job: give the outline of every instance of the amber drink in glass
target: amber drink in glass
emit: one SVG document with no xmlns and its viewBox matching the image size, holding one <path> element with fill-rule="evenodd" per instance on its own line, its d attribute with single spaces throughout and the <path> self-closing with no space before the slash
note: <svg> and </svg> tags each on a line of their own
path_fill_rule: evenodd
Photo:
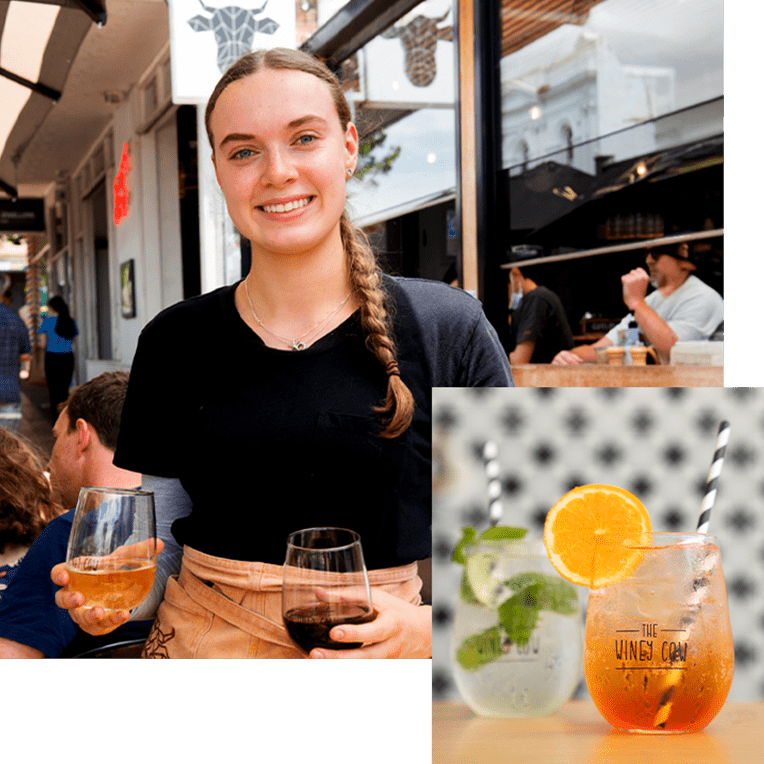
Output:
<svg viewBox="0 0 764 764">
<path fill-rule="evenodd" d="M 69 588 L 84 595 L 87 609 L 99 606 L 108 612 L 134 609 L 147 597 L 153 585 L 156 566 L 156 538 L 153 493 L 136 490 L 88 487 L 81 489 L 70 535 L 67 553 L 67 569 L 70 579 Z"/>
<path fill-rule="evenodd" d="M 584 674 L 591 697 L 603 717 L 618 730 L 646 733 L 675 733 L 703 730 L 722 708 L 731 686 L 734 664 L 734 652 L 720 552 L 714 537 L 706 534 L 646 533 L 631 539 L 604 537 L 599 540 L 596 554 L 611 554 L 614 546 L 622 547 L 634 566 L 628 577 L 604 587 L 589 590 L 585 632 Z"/>
</svg>

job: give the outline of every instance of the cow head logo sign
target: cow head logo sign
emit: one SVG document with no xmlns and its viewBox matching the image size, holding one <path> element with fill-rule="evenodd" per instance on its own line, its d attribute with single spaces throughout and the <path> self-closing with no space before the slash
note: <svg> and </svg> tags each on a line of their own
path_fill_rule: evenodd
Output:
<svg viewBox="0 0 764 764">
<path fill-rule="evenodd" d="M 274 34 L 280 27 L 276 21 L 260 15 L 265 10 L 268 0 L 258 9 L 244 9 L 234 6 L 219 8 L 212 8 L 207 6 L 200 0 L 200 4 L 207 15 L 201 13 L 187 21 L 195 32 L 213 32 L 217 45 L 217 64 L 221 73 L 225 72 L 234 62 L 252 50 L 255 33 Z"/>
<path fill-rule="evenodd" d="M 406 76 L 415 87 L 428 87 L 436 77 L 436 66 L 435 51 L 439 40 L 454 41 L 453 25 L 438 27 L 448 16 L 448 10 L 441 18 L 430 18 L 422 15 L 418 15 L 405 25 L 394 26 L 381 34 L 381 38 L 390 39 L 399 38 L 404 48 Z"/>
</svg>

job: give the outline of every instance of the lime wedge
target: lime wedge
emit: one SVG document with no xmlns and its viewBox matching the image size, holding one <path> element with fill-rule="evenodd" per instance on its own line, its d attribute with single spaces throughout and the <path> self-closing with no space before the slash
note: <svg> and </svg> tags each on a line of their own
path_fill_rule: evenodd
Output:
<svg viewBox="0 0 764 764">
<path fill-rule="evenodd" d="M 490 553 L 480 552 L 467 558 L 465 570 L 468 582 L 477 600 L 483 605 L 490 608 L 495 608 L 512 593 L 504 584 L 493 575 L 499 564 L 499 557 Z"/>
</svg>

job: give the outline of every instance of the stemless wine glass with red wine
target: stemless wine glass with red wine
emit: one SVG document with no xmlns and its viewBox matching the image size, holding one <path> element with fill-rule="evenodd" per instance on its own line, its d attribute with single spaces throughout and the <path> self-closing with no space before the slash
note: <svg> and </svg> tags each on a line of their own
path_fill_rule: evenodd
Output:
<svg viewBox="0 0 764 764">
<path fill-rule="evenodd" d="M 368 579 L 359 536 L 355 531 L 339 528 L 311 528 L 294 532 L 288 537 L 283 581 L 282 610 L 285 626 L 292 640 L 308 654 L 315 647 L 335 649 L 350 649 L 361 647 L 362 643 L 342 643 L 332 640 L 328 633 L 336 625 L 366 623 L 374 620 L 376 614 L 372 606 Z"/>
<path fill-rule="evenodd" d="M 81 592 L 85 597 L 84 606 L 88 608 L 99 606 L 108 612 L 134 609 L 145 599 L 153 586 L 156 564 L 156 525 L 153 493 L 143 491 L 93 487 L 81 488 L 69 539 L 66 564 L 70 580 L 70 589 Z"/>
</svg>

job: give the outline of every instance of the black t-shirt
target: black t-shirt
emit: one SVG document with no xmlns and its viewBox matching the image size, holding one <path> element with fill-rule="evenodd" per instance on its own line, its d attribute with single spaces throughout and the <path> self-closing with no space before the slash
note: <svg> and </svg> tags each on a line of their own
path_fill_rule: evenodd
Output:
<svg viewBox="0 0 764 764">
<path fill-rule="evenodd" d="M 557 295 L 545 286 L 538 286 L 524 295 L 519 307 L 513 312 L 511 326 L 512 348 L 525 341 L 535 341 L 535 347 L 531 359 L 531 363 L 550 363 L 556 354 L 562 350 L 571 350 L 574 346 L 572 334 L 562 305 Z"/>
<path fill-rule="evenodd" d="M 431 556 L 431 390 L 446 373 L 454 385 L 511 385 L 506 358 L 476 299 L 444 285 L 409 284 L 408 291 L 391 279 L 387 281 L 396 299 L 395 323 L 399 368 L 417 404 L 413 423 L 402 436 L 391 440 L 375 436 L 380 424 L 373 408 L 383 402 L 387 386 L 386 372 L 366 347 L 356 315 L 302 352 L 269 348 L 241 319 L 234 302 L 235 284 L 163 310 L 142 332 L 133 363 L 115 459 L 117 466 L 151 475 L 178 478 L 194 503 L 191 515 L 174 522 L 172 531 L 178 542 L 218 557 L 283 564 L 287 534 L 301 528 L 327 525 L 350 528 L 360 533 L 367 565 L 371 569 L 404 564 Z M 433 304 L 445 301 L 451 308 L 435 312 L 442 316 L 440 330 L 429 320 L 432 304 L 419 311 L 411 304 L 418 301 L 423 288 Z"/>
</svg>

